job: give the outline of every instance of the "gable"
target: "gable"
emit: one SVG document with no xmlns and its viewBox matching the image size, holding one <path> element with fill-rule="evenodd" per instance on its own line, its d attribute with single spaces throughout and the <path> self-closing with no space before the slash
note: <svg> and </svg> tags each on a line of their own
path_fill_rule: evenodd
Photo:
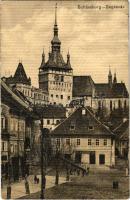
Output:
<svg viewBox="0 0 130 200">
<path fill-rule="evenodd" d="M 81 136 L 98 136 L 96 135 L 103 136 L 113 136 L 115 135 L 100 122 L 96 119 L 91 111 L 87 108 L 85 108 L 86 112 L 86 114 L 82 114 L 82 108 L 80 107 L 57 127 L 51 132 L 52 136 L 55 135 L 59 135 L 64 136 L 62 135 L 68 136 L 72 136 L 76 135 Z M 74 129 L 71 129 L 71 125 L 75 126 L 74 127 Z"/>
</svg>

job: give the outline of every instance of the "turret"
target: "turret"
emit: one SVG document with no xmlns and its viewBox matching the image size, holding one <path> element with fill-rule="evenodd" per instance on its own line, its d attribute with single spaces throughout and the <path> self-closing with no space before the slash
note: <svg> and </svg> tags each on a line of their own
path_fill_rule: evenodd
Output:
<svg viewBox="0 0 130 200">
<path fill-rule="evenodd" d="M 116 72 L 114 73 L 113 84 L 116 84 L 117 83 Z"/>
<path fill-rule="evenodd" d="M 41 65 L 39 69 L 40 70 L 42 70 L 45 64 L 45 55 L 44 50 L 43 48 L 42 59 Z"/>
<path fill-rule="evenodd" d="M 109 86 L 112 87 L 112 76 L 110 66 L 109 68 L 108 81 Z"/>
<path fill-rule="evenodd" d="M 70 68 L 71 65 L 70 62 L 70 55 L 68 50 L 67 59 L 67 64 Z"/>
</svg>

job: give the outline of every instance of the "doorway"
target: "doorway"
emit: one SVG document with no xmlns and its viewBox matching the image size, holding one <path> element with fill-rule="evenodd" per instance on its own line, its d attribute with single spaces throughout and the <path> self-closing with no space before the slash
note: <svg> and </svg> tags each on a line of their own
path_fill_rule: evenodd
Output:
<svg viewBox="0 0 130 200">
<path fill-rule="evenodd" d="M 90 164 L 95 164 L 96 162 L 96 160 L 95 151 L 91 151 L 93 152 L 90 152 Z"/>
<path fill-rule="evenodd" d="M 105 164 L 105 155 L 104 154 L 100 154 L 99 157 L 99 164 Z"/>
<path fill-rule="evenodd" d="M 80 164 L 81 162 L 81 154 L 82 156 L 81 152 L 76 152 L 75 157 L 75 163 L 76 163 Z"/>
</svg>

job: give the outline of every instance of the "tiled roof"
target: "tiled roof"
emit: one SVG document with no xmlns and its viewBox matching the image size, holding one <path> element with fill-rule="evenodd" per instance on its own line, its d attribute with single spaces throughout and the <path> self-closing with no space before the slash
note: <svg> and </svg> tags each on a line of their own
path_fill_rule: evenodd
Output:
<svg viewBox="0 0 130 200">
<path fill-rule="evenodd" d="M 114 134 L 110 131 L 108 127 L 105 126 L 98 120 L 97 119 L 89 109 L 90 108 L 84 108 L 86 113 L 85 114 L 84 116 L 82 113 L 82 107 L 80 107 L 73 113 L 58 126 L 51 132 L 52 137 L 53 136 L 73 136 L 71 137 L 76 136 L 114 136 Z M 71 129 L 71 126 L 74 126 L 74 129 Z M 92 129 L 89 128 L 92 127 Z"/>
<path fill-rule="evenodd" d="M 32 109 L 27 101 L 26 102 L 23 98 L 22 99 L 20 95 L 18 95 L 18 93 L 21 94 L 17 91 L 18 92 L 14 92 L 11 88 L 9 88 L 7 84 L 1 80 L 1 99 L 9 102 L 10 100 L 10 103 L 13 102 L 14 108 L 18 105 L 19 105 L 19 111 L 21 108 L 25 108 L 29 111 L 32 111 Z"/>
<path fill-rule="evenodd" d="M 59 52 L 51 52 L 50 54 L 49 52 L 49 57 L 48 61 L 44 64 L 45 65 L 41 67 L 42 69 L 49 68 L 58 68 L 62 69 L 71 70 L 72 69 L 70 65 L 67 65 L 67 63 L 65 63 L 61 53 Z"/>
<path fill-rule="evenodd" d="M 127 99 L 128 95 L 128 92 L 124 83 L 116 83 L 111 86 L 113 87 L 110 87 L 108 83 L 104 84 L 106 83 L 99 83 L 95 84 L 95 85 L 97 96 L 101 97 L 114 98 L 119 97 L 117 98 L 122 97 L 126 97 Z"/>
<path fill-rule="evenodd" d="M 129 138 L 129 120 L 125 120 L 127 121 L 121 123 L 118 127 L 116 127 L 113 131 L 117 136 L 118 138 L 123 140 L 124 138 L 124 140 Z"/>
<path fill-rule="evenodd" d="M 23 83 L 24 84 L 31 85 L 31 80 L 29 77 L 28 79 L 22 63 L 19 63 L 15 73 L 13 77 L 11 76 L 7 78 L 6 79 L 6 83 L 9 84 Z"/>
<path fill-rule="evenodd" d="M 66 117 L 66 108 L 61 106 L 49 105 L 47 105 L 39 109 L 39 111 L 43 117 L 43 118 L 47 118 L 50 119 L 48 118 L 53 119 L 54 118 L 59 119 L 63 118 L 64 120 Z M 38 106 L 37 109 L 38 111 Z"/>
<path fill-rule="evenodd" d="M 73 79 L 73 97 L 79 97 L 88 96 L 92 96 L 94 88 L 95 88 L 94 83 L 91 77 L 92 76 L 74 76 Z"/>
</svg>

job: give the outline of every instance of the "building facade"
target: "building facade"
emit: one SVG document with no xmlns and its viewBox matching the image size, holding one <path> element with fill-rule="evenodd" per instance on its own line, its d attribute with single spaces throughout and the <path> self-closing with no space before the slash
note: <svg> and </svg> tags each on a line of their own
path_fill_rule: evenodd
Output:
<svg viewBox="0 0 130 200">
<path fill-rule="evenodd" d="M 108 127 L 104 126 L 94 115 L 90 109 L 91 108 L 88 108 L 80 107 L 76 109 L 74 113 L 73 113 L 58 126 L 51 132 L 52 139 L 52 143 L 54 146 L 58 146 L 64 157 L 68 159 L 72 159 L 74 162 L 87 167 L 94 168 L 101 168 L 105 169 L 110 168 L 110 167 L 115 165 L 115 135 L 110 131 Z"/>
<path fill-rule="evenodd" d="M 114 79 L 112 79 L 111 69 L 110 71 L 109 69 L 108 79 L 108 83 L 94 83 L 94 82 L 90 76 L 74 76 L 73 79 L 73 100 L 83 99 L 84 100 L 84 104 L 85 106 L 89 106 L 95 110 L 101 110 L 106 109 L 106 112 L 108 112 L 108 114 L 112 111 L 116 109 L 121 109 L 125 111 L 129 106 L 129 97 L 127 89 L 124 83 L 118 83 L 117 81 L 116 74 L 114 74 Z"/>
<path fill-rule="evenodd" d="M 58 33 L 57 16 L 57 11 L 55 11 L 55 17 L 54 32 L 54 36 L 51 42 L 51 52 L 49 52 L 49 56 L 47 62 L 45 60 L 45 56 L 44 51 L 42 55 L 42 60 L 41 65 L 39 69 L 39 88 L 40 88 L 48 92 L 49 96 L 49 102 L 53 104 L 61 104 L 64 106 L 66 106 L 72 99 L 72 95 L 73 71 L 70 62 L 70 56 L 68 52 L 67 57 L 67 61 L 65 62 L 61 53 L 61 42 L 58 37 Z"/>
<path fill-rule="evenodd" d="M 125 119 L 120 125 L 113 130 L 113 131 L 116 135 L 116 152 L 117 156 L 122 157 L 120 158 L 128 159 L 129 147 L 129 120 L 127 119 Z"/>
<path fill-rule="evenodd" d="M 36 105 L 38 104 L 43 105 L 47 105 L 49 102 L 48 96 L 48 92 L 38 88 L 34 87 L 31 85 L 31 81 L 30 76 L 28 79 L 25 70 L 22 63 L 20 62 L 18 65 L 18 66 L 14 75 L 7 78 L 5 77 L 2 78 L 7 84 L 13 88 L 15 88 L 14 87 L 24 95 L 31 104 Z"/>
<path fill-rule="evenodd" d="M 27 161 L 28 152 L 26 151 L 31 151 L 33 145 L 34 129 L 35 129 L 33 121 L 34 121 L 32 111 L 32 109 L 28 103 L 24 101 L 11 90 L 5 83 L 6 82 L 1 81 L 1 135 L 1 160 L 2 178 L 3 180 L 8 178 L 9 176 L 15 181 L 19 179 L 19 177 L 24 177 L 25 173 L 29 173 L 29 169 Z"/>
</svg>

